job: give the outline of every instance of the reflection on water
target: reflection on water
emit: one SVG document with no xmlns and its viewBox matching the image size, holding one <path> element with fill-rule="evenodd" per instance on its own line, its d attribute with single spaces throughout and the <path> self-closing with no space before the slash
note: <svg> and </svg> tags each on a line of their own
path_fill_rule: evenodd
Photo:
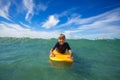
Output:
<svg viewBox="0 0 120 80">
<path fill-rule="evenodd" d="M 49 61 L 52 66 L 53 67 L 59 69 L 67 69 L 71 68 L 73 63 L 69 62 L 56 61 L 49 60 Z"/>
</svg>

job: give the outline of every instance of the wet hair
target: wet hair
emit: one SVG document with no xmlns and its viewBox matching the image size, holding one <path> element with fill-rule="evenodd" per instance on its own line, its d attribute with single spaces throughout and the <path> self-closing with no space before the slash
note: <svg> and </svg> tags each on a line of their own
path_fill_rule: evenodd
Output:
<svg viewBox="0 0 120 80">
<path fill-rule="evenodd" d="M 65 40 L 65 35 L 63 34 L 59 34 L 58 39 L 62 39 Z"/>
</svg>

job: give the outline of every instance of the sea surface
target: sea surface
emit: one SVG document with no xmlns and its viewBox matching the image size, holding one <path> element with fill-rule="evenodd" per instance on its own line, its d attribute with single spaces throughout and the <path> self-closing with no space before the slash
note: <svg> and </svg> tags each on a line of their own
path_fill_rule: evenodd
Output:
<svg viewBox="0 0 120 80">
<path fill-rule="evenodd" d="M 107 39 L 101 40 L 93 40 L 79 39 L 73 40 L 71 39 L 67 40 L 72 49 L 74 58 L 74 63 L 71 64 L 67 63 L 51 62 L 49 59 L 49 52 L 50 48 L 58 41 L 55 39 L 40 39 L 20 38 L 0 38 L 0 80 L 120 80 L 120 39 L 115 39 L 111 40 Z"/>
</svg>

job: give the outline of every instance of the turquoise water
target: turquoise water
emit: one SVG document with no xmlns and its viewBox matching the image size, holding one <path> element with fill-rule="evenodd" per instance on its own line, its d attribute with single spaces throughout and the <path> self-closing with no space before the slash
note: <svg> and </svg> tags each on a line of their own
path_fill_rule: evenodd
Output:
<svg viewBox="0 0 120 80">
<path fill-rule="evenodd" d="M 68 40 L 69 43 L 73 51 L 74 55 L 74 63 L 72 65 L 68 65 L 66 66 L 71 66 L 70 68 L 56 68 L 59 64 L 55 66 L 50 63 L 49 58 L 49 50 L 56 42 L 56 40 L 54 39 L 44 40 L 46 39 L 38 39 L 20 38 L 0 38 L 0 80 L 119 80 L 120 78 L 120 41 L 119 39 L 113 40 L 86 40 L 82 39 L 76 40 Z M 63 66 L 60 67 L 64 67 L 64 64 Z"/>
</svg>

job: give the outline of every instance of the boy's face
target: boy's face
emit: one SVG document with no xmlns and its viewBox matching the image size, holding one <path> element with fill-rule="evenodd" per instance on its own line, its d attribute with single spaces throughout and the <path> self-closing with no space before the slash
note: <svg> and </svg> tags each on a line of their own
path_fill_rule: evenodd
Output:
<svg viewBox="0 0 120 80">
<path fill-rule="evenodd" d="M 59 44 L 63 45 L 65 41 L 64 39 L 58 39 Z"/>
</svg>

